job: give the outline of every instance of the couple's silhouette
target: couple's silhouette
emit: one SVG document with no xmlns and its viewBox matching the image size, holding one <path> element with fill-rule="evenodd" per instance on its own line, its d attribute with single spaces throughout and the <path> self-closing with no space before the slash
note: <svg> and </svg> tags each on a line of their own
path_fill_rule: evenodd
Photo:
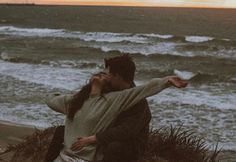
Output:
<svg viewBox="0 0 236 162">
<path fill-rule="evenodd" d="M 150 109 L 145 98 L 156 94 L 168 87 L 173 86 L 180 88 L 186 87 L 187 83 L 176 76 L 170 76 L 162 78 L 155 78 L 145 84 L 138 86 L 134 85 L 135 64 L 131 57 L 126 55 L 105 59 L 105 66 L 108 70 L 108 73 L 100 73 L 93 75 L 90 79 L 88 84 L 81 88 L 79 92 L 65 95 L 55 94 L 50 95 L 47 99 L 47 105 L 54 110 L 59 112 L 65 114 L 66 118 L 65 127 L 59 127 L 55 133 L 53 140 L 46 157 L 45 162 L 70 162 L 91 161 L 114 162 L 128 162 L 137 160 L 143 154 L 147 141 L 149 130 L 149 124 L 151 117 Z"/>
</svg>

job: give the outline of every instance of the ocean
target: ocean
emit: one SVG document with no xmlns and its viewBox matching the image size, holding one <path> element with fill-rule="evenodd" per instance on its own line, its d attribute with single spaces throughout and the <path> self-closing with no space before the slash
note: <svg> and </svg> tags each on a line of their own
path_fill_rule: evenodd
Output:
<svg viewBox="0 0 236 162">
<path fill-rule="evenodd" d="M 55 92 L 68 93 L 79 90 L 80 87 L 87 83 L 91 75 L 104 69 L 103 59 L 123 54 L 129 54 L 133 57 L 137 67 L 135 80 L 137 85 L 147 82 L 152 78 L 170 75 L 177 73 L 183 77 L 190 78 L 188 88 L 182 89 L 170 88 L 148 99 L 152 114 L 151 126 L 156 129 L 165 126 L 182 126 L 195 131 L 197 136 L 203 137 L 212 149 L 217 144 L 225 150 L 236 150 L 236 39 L 235 32 L 229 33 L 234 23 L 221 18 L 222 24 L 215 24 L 212 30 L 205 28 L 199 29 L 197 25 L 194 29 L 187 15 L 178 13 L 170 18 L 160 13 L 165 13 L 164 9 L 157 9 L 149 8 L 115 8 L 116 12 L 110 7 L 76 7 L 20 6 L 0 6 L 0 17 L 0 109 L 0 120 L 40 127 L 46 127 L 63 122 L 64 116 L 49 109 L 45 103 L 45 99 L 48 94 Z M 153 18 L 148 19 L 147 14 L 153 14 L 170 20 L 171 25 L 165 28 L 151 24 L 147 27 Z M 209 16 L 214 13 L 222 16 L 221 11 L 196 10 L 192 9 L 191 13 L 203 13 Z M 202 24 L 209 21 L 208 27 L 213 20 L 203 16 L 197 19 L 195 14 L 195 23 Z M 122 23 L 122 19 L 129 22 L 129 29 L 117 27 L 118 22 Z M 171 20 L 183 21 L 181 29 L 177 23 Z M 227 30 L 220 34 L 215 31 L 221 31 L 223 25 Z M 235 11 L 227 10 L 226 15 L 232 12 L 236 15 Z M 92 19 L 95 14 L 101 20 Z M 137 17 L 147 17 L 137 21 Z M 142 21 L 143 26 L 135 26 Z M 169 9 L 173 14 L 175 9 Z M 110 17 L 109 21 L 103 17 Z M 110 23 L 114 17 L 114 24 Z M 100 21 L 104 26 L 99 25 Z M 125 13 L 130 13 L 127 17 Z M 68 18 L 73 17 L 73 21 Z M 187 8 L 186 13 L 190 12 Z M 176 27 L 172 25 L 176 23 Z"/>
</svg>

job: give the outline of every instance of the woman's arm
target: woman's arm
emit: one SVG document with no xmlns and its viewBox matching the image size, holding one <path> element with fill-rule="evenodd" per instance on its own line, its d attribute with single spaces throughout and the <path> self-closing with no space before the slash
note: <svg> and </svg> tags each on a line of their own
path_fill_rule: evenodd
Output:
<svg viewBox="0 0 236 162">
<path fill-rule="evenodd" d="M 46 103 L 48 106 L 49 107 L 55 111 L 65 114 L 67 114 L 68 110 L 69 104 L 73 96 L 74 95 L 69 94 L 65 95 L 62 95 L 58 93 L 54 93 L 56 94 L 52 94 L 47 97 L 46 102 Z"/>
<path fill-rule="evenodd" d="M 120 111 L 124 111 L 138 102 L 142 99 L 152 95 L 156 94 L 166 88 L 173 85 L 174 86 L 180 88 L 186 87 L 187 83 L 177 77 L 168 77 L 164 78 L 161 78 L 152 80 L 146 84 L 136 87 L 121 91 L 108 94 L 109 95 L 113 95 L 109 97 L 109 101 L 112 103 L 110 111 L 111 113 L 112 111 L 111 115 L 114 115 L 114 109 L 120 109 Z M 74 151 L 78 151 L 82 149 L 84 147 L 88 145 L 96 143 L 97 141 L 96 134 L 92 136 L 78 138 L 76 142 L 71 146 L 71 150 Z"/>
<path fill-rule="evenodd" d="M 187 86 L 187 83 L 176 76 L 168 76 L 170 77 L 152 79 L 152 80 L 147 83 L 140 86 L 117 92 L 114 92 L 112 104 L 119 107 L 120 111 L 123 111 L 131 107 L 137 103 L 141 100 L 147 97 L 152 96 L 160 92 L 166 88 L 172 86 L 174 86 L 178 88 L 182 88 Z"/>
</svg>

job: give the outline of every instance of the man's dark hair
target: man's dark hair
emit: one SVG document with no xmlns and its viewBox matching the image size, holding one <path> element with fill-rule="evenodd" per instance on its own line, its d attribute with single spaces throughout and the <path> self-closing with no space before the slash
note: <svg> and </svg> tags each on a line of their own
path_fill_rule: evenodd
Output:
<svg viewBox="0 0 236 162">
<path fill-rule="evenodd" d="M 133 83 L 135 72 L 136 69 L 135 64 L 131 57 L 127 54 L 125 54 L 121 56 L 111 57 L 113 58 L 104 59 L 105 63 L 105 68 L 109 68 L 109 72 L 114 75 L 118 74 L 119 75 L 126 81 L 130 83 Z"/>
</svg>

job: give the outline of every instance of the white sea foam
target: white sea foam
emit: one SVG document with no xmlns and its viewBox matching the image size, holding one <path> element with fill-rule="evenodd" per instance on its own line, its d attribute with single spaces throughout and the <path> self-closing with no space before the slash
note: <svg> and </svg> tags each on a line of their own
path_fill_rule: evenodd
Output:
<svg viewBox="0 0 236 162">
<path fill-rule="evenodd" d="M 203 106 L 207 106 L 212 108 L 221 109 L 236 109 L 235 104 L 236 106 L 236 94 L 221 94 L 215 95 L 220 91 L 217 87 L 213 87 L 215 88 L 215 92 L 209 92 L 208 90 L 200 89 L 186 88 L 185 90 L 173 89 L 169 89 L 165 91 L 161 94 L 150 98 L 156 101 L 154 102 L 160 104 L 168 102 L 186 104 L 190 105 Z"/>
<path fill-rule="evenodd" d="M 201 42 L 205 42 L 213 40 L 215 38 L 204 36 L 186 36 L 185 39 L 186 41 L 191 42 L 197 43 Z"/>
<path fill-rule="evenodd" d="M 93 48 L 98 48 L 105 52 L 114 51 L 118 51 L 122 53 L 127 53 L 134 54 L 139 53 L 144 55 L 157 54 L 170 54 L 170 53 L 174 55 L 181 55 L 181 53 L 178 53 L 172 52 L 176 49 L 174 48 L 178 45 L 176 43 L 168 42 L 160 42 L 158 43 L 146 45 L 141 44 L 139 45 L 132 45 L 120 44 L 116 44 L 108 45 L 110 44 L 96 45 L 92 45 Z M 183 56 L 185 55 L 183 54 L 182 54 Z"/>
<path fill-rule="evenodd" d="M 169 39 L 174 37 L 174 35 L 165 35 L 150 33 L 152 34 L 137 34 L 141 36 L 151 37 L 165 39 Z"/>
<path fill-rule="evenodd" d="M 232 41 L 229 39 L 221 39 L 228 42 L 228 41 Z"/>
<path fill-rule="evenodd" d="M 33 83 L 41 84 L 47 86 L 57 88 L 61 88 L 71 90 L 75 89 L 85 84 L 93 73 L 98 72 L 98 69 L 80 69 L 56 67 L 52 67 L 48 65 L 40 65 L 20 63 L 14 64 L 16 63 L 6 62 L 0 60 L 0 74 L 13 77 L 17 79 Z M 168 101 L 177 103 L 180 102 L 184 104 L 197 105 L 206 105 L 210 107 L 213 107 L 221 109 L 234 109 L 236 104 L 236 94 L 224 94 L 226 93 L 215 95 L 219 93 L 216 87 L 213 88 L 213 91 L 215 88 L 217 92 L 209 92 L 209 89 L 203 88 L 198 90 L 189 88 L 183 91 L 174 89 L 169 89 L 160 95 L 154 96 L 155 102 L 161 104 Z"/>
<path fill-rule="evenodd" d="M 0 34 L 11 35 L 21 36 L 28 37 L 49 37 L 68 38 L 75 38 L 80 39 L 86 41 L 106 42 L 115 43 L 113 42 L 118 42 L 127 41 L 135 43 L 146 43 L 147 38 L 141 37 L 134 35 L 126 33 L 121 33 L 101 32 L 86 32 L 74 31 L 70 31 L 63 29 L 57 29 L 37 28 L 20 28 L 12 26 L 4 26 L 0 27 Z"/>
<path fill-rule="evenodd" d="M 36 28 L 22 28 L 11 26 L 0 26 L 0 34 L 5 35 L 17 36 L 24 37 L 55 38 L 76 39 L 87 43 L 83 46 L 94 48 L 98 48 L 106 52 L 111 51 L 118 51 L 122 53 L 128 53 L 132 54 L 139 53 L 144 55 L 157 54 L 167 54 L 187 57 L 202 56 L 210 56 L 224 58 L 234 58 L 236 57 L 234 48 L 228 49 L 220 49 L 216 51 L 202 50 L 188 49 L 180 50 L 191 42 L 199 43 L 215 39 L 211 37 L 199 36 L 186 36 L 186 42 L 170 41 L 167 39 L 174 37 L 173 35 L 147 34 L 141 34 L 123 33 L 101 32 L 91 32 L 71 31 L 63 29 L 58 29 Z M 81 47 L 81 42 L 78 41 L 77 44 L 73 42 L 73 45 Z M 158 39 L 154 39 L 152 38 L 160 38 Z M 163 39 L 162 41 L 158 40 Z"/>
<path fill-rule="evenodd" d="M 168 39 L 174 37 L 173 35 L 150 34 L 141 34 L 123 33 L 101 32 L 86 32 L 74 31 L 70 31 L 63 29 L 59 29 L 37 28 L 22 28 L 11 26 L 0 26 L 0 34 L 11 35 L 30 37 L 50 37 L 71 38 L 77 38 L 86 41 L 106 42 L 115 43 L 113 42 L 118 42 L 127 41 L 135 43 L 149 43 L 151 40 L 151 38 L 155 38 Z M 194 43 L 209 41 L 215 39 L 211 37 L 201 36 L 186 36 L 185 40 L 189 42 L 196 42 Z"/>
<path fill-rule="evenodd" d="M 179 77 L 184 80 L 189 80 L 195 76 L 198 74 L 191 73 L 193 72 L 185 71 L 180 71 L 176 69 L 174 69 L 174 74 L 175 74 Z"/>
<path fill-rule="evenodd" d="M 155 96 L 149 98 L 149 102 L 152 108 L 153 120 L 154 125 L 159 127 L 169 125 L 181 125 L 183 124 L 190 129 L 194 130 L 210 144 L 214 144 L 215 145 L 218 141 L 220 146 L 223 146 L 223 149 L 227 149 L 236 150 L 235 134 L 236 126 L 235 127 L 236 100 L 235 102 L 236 94 L 234 93 L 222 94 L 218 86 L 212 87 L 208 87 L 207 89 L 201 88 L 197 88 L 189 87 L 182 90 L 173 88 L 166 90 Z M 209 88 L 213 91 L 209 92 L 208 88 Z"/>
<path fill-rule="evenodd" d="M 81 86 L 84 85 L 91 75 L 97 71 L 97 69 L 90 70 L 67 68 L 53 67 L 46 65 L 38 65 L 21 63 L 13 64 L 15 63 L 5 62 L 0 60 L 0 74 L 1 74 L 13 77 L 19 80 L 40 84 L 54 88 L 61 88 L 65 89 L 72 90 Z"/>
<path fill-rule="evenodd" d="M 0 33 L 2 34 L 11 35 L 28 36 L 36 36 L 40 37 L 55 36 L 60 35 L 65 30 L 61 29 L 56 29 L 40 28 L 20 28 L 12 26 L 0 26 Z"/>
<path fill-rule="evenodd" d="M 21 32 L 36 33 L 51 33 L 63 31 L 63 29 L 56 29 L 40 28 L 20 28 L 12 26 L 0 26 L 0 31 L 4 31 L 15 32 Z"/>
<path fill-rule="evenodd" d="M 49 108 L 48 108 L 46 104 L 30 104 L 20 103 L 16 104 L 8 103 L 0 103 L 1 110 L 0 119 L 0 120 L 7 121 L 19 124 L 32 125 L 41 128 L 49 127 L 50 126 L 57 123 L 62 124 L 64 120 L 64 115 L 57 113 Z"/>
<path fill-rule="evenodd" d="M 136 43 L 147 43 L 147 38 L 136 36 L 138 35 L 134 35 L 123 33 L 124 34 L 120 33 L 121 34 L 117 33 L 99 32 L 89 32 L 82 34 L 81 32 L 79 38 L 86 41 L 106 42 L 110 42 L 110 43 L 126 41 Z"/>
<path fill-rule="evenodd" d="M 9 56 L 8 53 L 4 52 L 2 52 L 0 56 L 1 59 L 7 61 L 11 60 L 13 58 Z"/>
<path fill-rule="evenodd" d="M 216 84 L 216 85 L 212 86 L 208 85 L 204 85 L 200 87 L 196 88 L 189 86 L 187 88 L 181 89 L 171 88 L 167 89 L 159 94 L 151 97 L 148 99 L 152 102 L 150 103 L 156 103 L 154 104 L 159 105 L 167 103 L 184 104 L 188 105 L 205 106 L 215 109 L 219 109 L 219 110 L 223 109 L 236 110 L 236 102 L 235 97 L 236 99 L 236 93 L 229 91 L 228 90 L 228 94 L 224 91 L 223 87 Z M 144 83 L 144 81 L 140 81 L 136 83 L 139 85 Z M 210 89 L 211 91 L 208 90 Z"/>
</svg>

